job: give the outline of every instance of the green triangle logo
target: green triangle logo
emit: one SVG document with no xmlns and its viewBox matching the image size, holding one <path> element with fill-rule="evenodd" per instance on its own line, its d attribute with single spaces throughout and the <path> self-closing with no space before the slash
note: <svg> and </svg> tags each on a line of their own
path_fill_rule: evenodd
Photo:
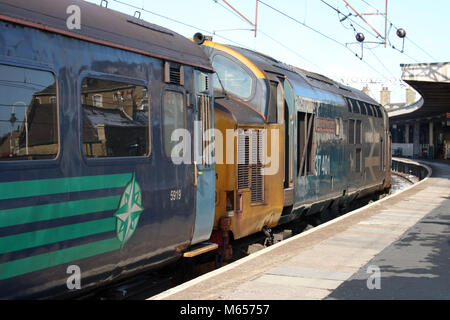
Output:
<svg viewBox="0 0 450 320">
<path fill-rule="evenodd" d="M 122 196 L 120 202 L 118 210 L 113 214 L 116 218 L 116 233 L 117 237 L 121 243 L 121 249 L 125 244 L 131 237 L 136 230 L 140 215 L 144 209 L 142 206 L 142 196 L 141 189 L 139 185 L 135 179 L 135 174 L 133 174 L 132 180 L 128 183 Z"/>
</svg>

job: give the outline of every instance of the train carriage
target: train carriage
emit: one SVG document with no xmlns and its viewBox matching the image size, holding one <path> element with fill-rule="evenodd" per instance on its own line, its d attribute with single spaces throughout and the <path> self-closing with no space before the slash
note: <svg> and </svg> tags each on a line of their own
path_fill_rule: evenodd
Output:
<svg viewBox="0 0 450 320">
<path fill-rule="evenodd" d="M 384 192 L 390 185 L 390 169 L 386 159 L 386 140 L 385 123 L 387 119 L 387 115 L 383 108 L 372 99 L 360 91 L 343 85 L 323 76 L 293 67 L 296 72 L 301 76 L 303 83 L 298 89 L 299 79 L 293 76 L 289 77 L 294 85 L 294 91 L 300 91 L 296 98 L 296 150 L 294 160 L 296 164 L 297 174 L 295 189 L 295 199 L 291 215 L 306 215 L 322 212 L 330 207 L 337 206 L 343 207 L 354 200 L 372 194 Z M 308 84 L 313 90 L 304 90 Z"/>
<path fill-rule="evenodd" d="M 142 270 L 161 266 L 177 259 L 195 244 L 201 246 L 210 236 L 213 221 L 214 195 L 214 164 L 193 156 L 178 164 L 174 160 L 186 159 L 185 153 L 172 153 L 175 147 L 193 139 L 195 152 L 202 152 L 204 145 L 199 138 L 213 125 L 214 111 L 211 107 L 212 92 L 208 85 L 212 70 L 211 64 L 197 45 L 169 30 L 117 12 L 82 1 L 70 0 L 49 1 L 1 0 L 0 8 L 0 298 L 38 298 L 79 292 L 79 288 L 87 290 Z M 180 136 L 171 136 L 176 129 L 182 129 Z"/>
</svg>

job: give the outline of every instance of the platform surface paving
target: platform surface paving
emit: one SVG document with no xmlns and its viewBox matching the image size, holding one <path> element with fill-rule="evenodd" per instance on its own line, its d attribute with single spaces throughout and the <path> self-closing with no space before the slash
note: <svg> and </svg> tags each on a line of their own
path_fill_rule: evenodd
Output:
<svg viewBox="0 0 450 320">
<path fill-rule="evenodd" d="M 258 252 L 238 261 L 155 296 L 149 299 L 206 300 L 212 299 L 243 300 L 279 300 L 324 299 L 450 299 L 450 164 L 424 162 L 434 170 L 431 177 L 398 195 L 384 199 Z"/>
</svg>

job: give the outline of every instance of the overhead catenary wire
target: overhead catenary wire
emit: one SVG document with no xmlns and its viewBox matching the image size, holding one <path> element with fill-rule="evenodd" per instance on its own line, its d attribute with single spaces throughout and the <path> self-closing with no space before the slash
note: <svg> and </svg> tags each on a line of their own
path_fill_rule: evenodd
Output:
<svg viewBox="0 0 450 320">
<path fill-rule="evenodd" d="M 206 33 L 209 34 L 214 34 L 214 32 L 209 30 L 180 21 L 166 16 L 146 9 L 143 7 L 139 7 L 120 0 L 111 0 L 113 1 L 131 8 L 145 12 L 159 17 L 173 22 L 193 29 L 197 31 L 201 31 Z M 240 46 L 242 47 L 246 47 L 246 46 L 226 37 L 225 37 L 221 35 L 215 35 L 225 40 Z"/>
<path fill-rule="evenodd" d="M 263 30 L 259 29 L 259 32 L 274 42 L 278 44 L 284 48 L 288 50 L 295 55 L 300 58 L 314 66 L 320 69 L 325 72 L 327 71 L 325 69 L 314 62 L 308 59 L 301 55 L 298 51 L 291 48 L 274 38 L 269 35 L 265 32 Z"/>
<path fill-rule="evenodd" d="M 386 66 L 373 51 L 373 49 L 369 49 L 369 52 L 373 53 L 372 54 L 376 59 L 383 67 L 391 76 L 395 77 L 391 71 Z"/>
<path fill-rule="evenodd" d="M 315 67 L 321 69 L 321 70 L 327 72 L 323 68 L 314 62 L 301 55 L 298 51 L 291 48 L 285 44 L 269 35 L 269 34 L 260 29 L 258 31 L 266 37 L 277 44 L 286 49 L 301 59 Z M 242 18 L 236 14 L 236 13 L 220 3 L 218 0 L 212 0 L 240 20 L 242 20 Z M 255 31 L 254 30 L 254 29 L 240 29 L 241 30 Z M 224 31 L 230 31 L 228 30 L 221 30 Z M 235 29 L 235 30 L 239 30 L 239 29 Z"/>
<path fill-rule="evenodd" d="M 219 1 L 221 0 L 211 0 L 220 6 L 224 9 L 228 11 L 228 12 L 232 14 L 240 20 L 243 20 L 243 17 L 238 15 L 235 11 L 232 10 L 228 7 L 224 5 Z M 254 29 L 251 30 L 254 31 Z"/>
<path fill-rule="evenodd" d="M 348 13 L 350 14 L 346 15 L 337 8 L 331 5 L 327 2 L 323 0 L 319 0 L 323 3 L 332 9 L 337 12 L 338 15 L 341 14 L 346 17 L 346 19 L 350 20 L 351 22 L 355 24 L 366 32 L 372 36 L 376 38 L 379 38 L 373 31 L 366 28 L 355 21 L 351 18 L 352 14 L 353 13 Z M 356 32 L 356 30 L 352 24 L 351 25 L 352 27 L 355 32 Z M 343 26 L 343 21 L 345 20 L 340 20 L 340 22 Z"/>
<path fill-rule="evenodd" d="M 331 37 L 316 29 L 310 26 L 305 23 L 300 21 L 285 13 L 278 9 L 277 9 L 261 0 L 257 1 L 262 4 L 276 12 L 297 23 L 302 25 L 307 28 L 316 33 L 339 45 L 346 47 L 345 45 Z"/>
<path fill-rule="evenodd" d="M 359 55 L 349 48 L 347 44 L 342 43 L 333 38 L 314 28 L 304 23 L 282 11 L 268 4 L 261 0 L 257 0 L 258 2 L 262 4 L 283 16 L 305 27 L 316 33 L 341 46 L 350 51 L 371 69 L 382 77 L 385 77 L 385 75 L 371 65 L 366 61 L 362 59 Z"/>
</svg>

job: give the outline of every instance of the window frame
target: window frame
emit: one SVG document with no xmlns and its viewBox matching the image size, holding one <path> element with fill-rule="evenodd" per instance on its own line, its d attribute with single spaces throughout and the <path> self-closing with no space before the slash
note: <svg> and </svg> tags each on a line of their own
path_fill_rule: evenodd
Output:
<svg viewBox="0 0 450 320">
<path fill-rule="evenodd" d="M 362 173 L 363 169 L 363 154 L 362 147 L 356 147 L 355 150 L 355 163 L 354 172 L 357 173 Z"/>
<path fill-rule="evenodd" d="M 354 145 L 362 145 L 363 143 L 363 132 L 362 121 L 361 119 L 357 119 L 355 122 L 355 135 L 354 133 L 355 141 Z"/>
<path fill-rule="evenodd" d="M 63 145 L 61 137 L 61 122 L 62 122 L 60 102 L 60 82 L 56 71 L 52 64 L 43 64 L 33 61 L 26 61 L 12 57 L 0 57 L 0 64 L 5 66 L 28 69 L 38 71 L 51 73 L 55 80 L 56 106 L 56 125 L 57 135 L 58 151 L 54 158 L 50 159 L 20 160 L 0 161 L 0 166 L 8 170 L 23 170 L 29 167 L 36 168 L 53 168 L 58 166 L 61 161 L 61 156 L 63 149 Z"/>
<path fill-rule="evenodd" d="M 153 151 L 151 118 L 151 114 L 150 87 L 149 81 L 142 79 L 133 78 L 126 76 L 90 71 L 84 71 L 78 76 L 77 91 L 77 105 L 78 120 L 79 150 L 82 160 L 88 165 L 115 165 L 119 162 L 127 161 L 140 162 L 145 162 L 153 158 Z M 95 158 L 86 156 L 83 149 L 83 128 L 82 105 L 82 83 L 85 78 L 94 78 L 107 81 L 123 82 L 146 88 L 149 95 L 147 97 L 149 105 L 148 112 L 148 131 L 147 135 L 148 143 L 148 151 L 146 155 L 140 156 L 118 157 L 101 157 Z"/>
<path fill-rule="evenodd" d="M 296 110 L 296 116 L 295 116 L 297 124 L 296 137 L 296 151 L 295 149 L 297 160 L 297 167 L 292 169 L 297 173 L 297 178 L 312 176 L 316 174 L 315 165 L 316 153 L 316 148 L 314 144 L 316 139 L 316 124 L 317 118 L 316 113 L 312 112 L 307 112 Z M 311 134 L 310 139 L 306 140 L 306 135 L 301 135 L 302 125 L 305 132 L 308 127 L 308 122 L 311 116 L 312 119 L 311 128 Z M 300 171 L 300 167 L 302 158 L 302 153 L 301 148 L 306 146 L 305 159 L 303 169 L 304 170 Z M 309 169 L 307 165 L 306 159 L 309 159 Z M 301 116 L 305 119 L 301 125 Z M 309 147 L 310 141 L 311 143 L 311 147 Z"/>
<path fill-rule="evenodd" d="M 353 113 L 357 114 L 361 114 L 361 109 L 360 105 L 358 101 L 354 99 L 352 99 L 353 105 L 353 110 L 352 108 Z"/>
<path fill-rule="evenodd" d="M 346 98 L 348 112 L 351 113 L 353 113 L 353 105 L 350 99 L 351 98 Z"/>
<path fill-rule="evenodd" d="M 355 138 L 356 119 L 352 118 L 349 118 L 348 121 L 348 130 L 347 128 L 348 135 L 347 144 L 350 145 L 355 145 L 356 137 Z M 351 131 L 351 128 L 350 123 L 353 123 L 353 127 Z M 351 137 L 350 132 L 352 132 L 352 136 Z M 352 139 L 349 138 L 352 137 Z"/>
<path fill-rule="evenodd" d="M 252 71 L 241 61 L 232 56 L 225 54 L 221 53 L 220 51 L 217 51 L 212 55 L 211 60 L 211 64 L 213 64 L 214 60 L 217 56 L 221 56 L 221 57 L 231 61 L 232 62 L 239 66 L 251 79 L 251 91 L 249 97 L 245 98 L 241 96 L 229 91 L 224 87 L 227 93 L 241 100 L 246 102 L 251 101 L 254 97 L 256 93 L 256 88 L 258 80 Z M 214 72 L 211 77 L 212 86 L 213 90 L 217 90 L 214 86 L 214 75 L 218 77 L 217 72 Z"/>
<path fill-rule="evenodd" d="M 184 129 L 190 132 L 191 136 L 191 141 L 194 142 L 192 137 L 193 133 L 187 126 L 187 119 L 188 113 L 186 97 L 186 90 L 182 87 L 177 85 L 171 84 L 167 84 L 162 87 L 161 91 L 160 100 L 160 110 L 161 114 L 160 121 L 160 132 L 161 152 L 164 159 L 169 162 L 173 162 L 171 155 L 166 154 L 166 147 L 164 141 L 164 127 L 163 123 L 164 119 L 164 98 L 165 92 L 170 91 L 177 92 L 182 94 L 183 107 L 184 113 Z M 181 157 L 177 157 L 176 160 L 180 160 L 185 159 Z M 192 161 L 193 154 L 192 153 L 190 161 Z M 191 147 L 192 149 L 192 144 Z"/>
<path fill-rule="evenodd" d="M 373 106 L 376 111 L 377 115 L 376 117 L 382 119 L 382 113 L 380 107 L 377 105 L 373 105 Z"/>
<path fill-rule="evenodd" d="M 283 109 L 284 107 L 284 92 L 281 83 L 278 81 L 268 80 L 268 84 L 269 98 L 267 105 L 267 109 L 265 113 L 265 116 L 267 120 L 267 123 L 272 124 L 282 124 L 284 119 Z M 276 117 L 275 121 L 269 117 L 271 111 L 271 107 L 275 108 L 275 112 L 274 116 Z M 274 92 L 275 92 L 276 96 L 274 102 L 275 106 L 272 105 L 272 101 Z M 276 86 L 276 89 L 273 90 L 272 86 Z M 280 104 L 281 101 L 281 106 Z"/>
<path fill-rule="evenodd" d="M 101 94 L 94 94 L 92 97 L 92 105 L 95 107 L 99 108 L 103 108 L 103 95 Z M 99 101 L 95 101 L 97 100 L 94 98 L 100 98 Z M 99 102 L 99 107 L 97 104 Z"/>
<path fill-rule="evenodd" d="M 360 101 L 361 114 L 365 116 L 367 116 L 368 115 L 367 104 L 364 102 Z"/>
<path fill-rule="evenodd" d="M 374 113 L 374 111 L 371 105 L 370 104 L 366 104 L 367 106 L 368 116 L 373 117 L 375 116 L 376 117 Z"/>
</svg>

